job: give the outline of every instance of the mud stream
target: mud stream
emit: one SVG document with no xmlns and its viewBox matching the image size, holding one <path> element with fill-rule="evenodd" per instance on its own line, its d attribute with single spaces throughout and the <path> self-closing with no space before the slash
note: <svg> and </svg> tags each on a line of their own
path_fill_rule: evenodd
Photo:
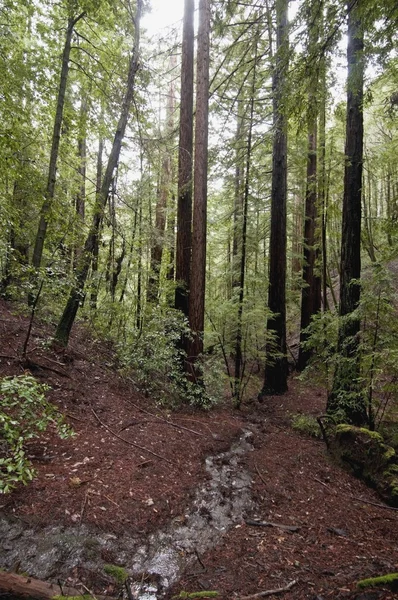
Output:
<svg viewBox="0 0 398 600">
<path fill-rule="evenodd" d="M 190 564 L 201 569 L 199 557 L 202 553 L 218 544 L 221 538 L 230 527 L 242 520 L 243 514 L 251 508 L 251 478 L 241 465 L 241 457 L 252 448 L 252 433 L 247 431 L 227 451 L 206 459 L 206 469 L 210 477 L 196 492 L 194 501 L 186 513 L 183 524 L 173 521 L 166 527 L 149 536 L 144 544 L 140 540 L 129 537 L 127 533 L 122 536 L 94 533 L 87 527 L 48 527 L 40 531 L 28 528 L 19 520 L 0 515 L 0 567 L 9 569 L 20 560 L 20 570 L 40 579 L 57 579 L 69 576 L 73 568 L 79 565 L 94 571 L 102 571 L 104 564 L 100 557 L 103 549 L 111 551 L 117 558 L 117 564 L 123 564 L 131 576 L 131 588 L 138 600 L 158 600 Z"/>
</svg>

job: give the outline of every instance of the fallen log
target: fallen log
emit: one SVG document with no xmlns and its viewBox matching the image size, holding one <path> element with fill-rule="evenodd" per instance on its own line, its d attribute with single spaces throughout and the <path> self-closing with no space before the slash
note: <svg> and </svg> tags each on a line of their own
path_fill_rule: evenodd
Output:
<svg viewBox="0 0 398 600">
<path fill-rule="evenodd" d="M 76 598 L 82 598 L 89 599 L 91 595 L 73 588 L 61 586 L 61 584 L 55 584 L 35 579 L 28 576 L 19 575 L 14 573 L 9 573 L 0 571 L 0 598 L 4 597 L 17 598 L 23 600 L 52 600 L 56 597 L 66 596 Z M 96 596 L 97 600 L 115 600 L 108 596 Z"/>
</svg>

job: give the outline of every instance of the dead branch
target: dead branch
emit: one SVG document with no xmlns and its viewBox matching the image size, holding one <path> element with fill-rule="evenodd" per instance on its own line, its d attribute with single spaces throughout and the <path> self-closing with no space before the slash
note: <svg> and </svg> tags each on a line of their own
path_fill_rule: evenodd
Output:
<svg viewBox="0 0 398 600">
<path fill-rule="evenodd" d="M 115 437 L 120 440 L 127 444 L 137 448 L 144 452 L 148 453 L 154 456 L 171 464 L 174 464 L 170 460 L 146 448 L 128 440 L 120 436 L 105 424 L 100 419 L 93 409 L 91 409 L 95 417 L 100 424 L 102 426 L 110 433 Z"/>
<path fill-rule="evenodd" d="M 53 372 L 63 377 L 70 378 L 70 375 L 64 371 L 59 370 L 54 368 L 32 360 L 28 358 L 27 358 L 22 361 L 21 361 L 24 367 L 29 369 L 32 368 L 39 368 Z"/>
<path fill-rule="evenodd" d="M 267 596 L 279 594 L 290 590 L 293 586 L 297 584 L 297 580 L 293 580 L 284 587 L 271 590 L 267 590 L 250 595 L 246 596 L 240 598 L 240 600 L 255 600 L 259 598 L 262 598 Z"/>
<path fill-rule="evenodd" d="M 358 501 L 375 506 L 376 507 L 388 510 L 394 511 L 398 511 L 398 508 L 387 505 L 382 504 L 367 500 L 355 496 L 351 496 L 352 499 Z"/>
<path fill-rule="evenodd" d="M 150 412 L 145 409 L 144 409 L 137 405 L 129 399 L 127 399 L 130 404 L 142 412 L 173 427 L 192 433 L 198 436 L 205 437 L 206 437 L 206 435 L 202 433 L 185 427 L 174 423 L 165 418 Z"/>
<path fill-rule="evenodd" d="M 266 488 L 268 487 L 266 482 L 262 475 L 261 474 L 258 468 L 257 463 L 254 463 L 255 468 L 258 475 L 260 479 Z"/>
<path fill-rule="evenodd" d="M 296 532 L 300 530 L 300 526 L 293 526 L 280 524 L 272 522 L 264 521 L 249 520 L 245 520 L 246 525 L 252 526 L 265 527 L 273 527 L 278 528 L 285 531 L 292 532 Z"/>
<path fill-rule="evenodd" d="M 52 600 L 53 597 L 63 595 L 77 597 L 81 596 L 82 592 L 73 588 L 63 587 L 59 584 L 53 584 L 49 582 L 39 580 L 26 576 L 0 571 L 0 593 L 20 600 Z M 108 596 L 97 596 L 96 600 L 113 600 Z"/>
</svg>

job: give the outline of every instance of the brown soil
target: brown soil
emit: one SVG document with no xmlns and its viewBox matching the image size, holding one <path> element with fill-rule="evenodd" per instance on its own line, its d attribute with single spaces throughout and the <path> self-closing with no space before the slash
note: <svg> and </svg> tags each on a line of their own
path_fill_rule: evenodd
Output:
<svg viewBox="0 0 398 600">
<path fill-rule="evenodd" d="M 185 409 L 170 413 L 140 395 L 131 381 L 121 378 L 111 366 L 112 356 L 104 345 L 89 338 L 85 330 L 79 326 L 66 353 L 59 353 L 43 348 L 42 340 L 49 337 L 46 326 L 35 326 L 30 344 L 29 363 L 23 365 L 17 357 L 26 335 L 27 319 L 12 313 L 9 305 L 2 302 L 0 306 L 0 376 L 18 374 L 28 370 L 41 381 L 52 386 L 48 396 L 65 414 L 77 434 L 73 439 L 60 440 L 50 433 L 28 446 L 37 475 L 33 482 L 0 499 L 0 508 L 7 514 L 18 516 L 39 527 L 52 523 L 83 523 L 116 533 L 130 531 L 143 537 L 174 519 L 183 520 L 195 490 L 206 477 L 204 457 L 226 450 L 244 428 L 255 427 L 254 450 L 243 458 L 244 465 L 252 474 L 255 511 L 245 518 L 300 528 L 292 532 L 279 527 L 261 527 L 241 522 L 220 539 L 218 546 L 199 558 L 197 564 L 174 588 L 173 593 L 184 591 L 217 590 L 223 598 L 239 598 L 262 591 L 283 587 L 295 580 L 294 587 L 279 596 L 285 599 L 393 598 L 389 591 L 359 593 L 354 585 L 358 579 L 398 571 L 397 523 L 398 513 L 384 505 L 373 491 L 331 462 L 322 442 L 297 434 L 290 426 L 290 414 L 298 412 L 315 415 L 322 413 L 325 401 L 324 394 L 292 378 L 287 395 L 269 398 L 263 406 L 253 402 L 237 412 L 227 403 L 208 413 Z"/>
</svg>

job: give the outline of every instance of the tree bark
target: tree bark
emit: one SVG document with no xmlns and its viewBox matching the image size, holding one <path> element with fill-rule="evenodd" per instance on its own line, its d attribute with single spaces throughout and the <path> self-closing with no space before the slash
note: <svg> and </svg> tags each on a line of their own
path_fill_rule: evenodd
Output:
<svg viewBox="0 0 398 600">
<path fill-rule="evenodd" d="M 312 317 L 319 312 L 321 304 L 321 281 L 319 276 L 316 272 L 316 261 L 319 253 L 317 245 L 318 239 L 318 233 L 317 222 L 318 218 L 317 169 L 318 160 L 317 151 L 317 138 L 318 102 L 317 97 L 319 82 L 318 70 L 319 66 L 315 64 L 309 78 L 307 119 L 308 129 L 308 146 L 305 215 L 303 253 L 303 280 L 301 306 L 300 343 L 298 361 L 298 368 L 301 372 L 307 365 L 312 354 L 310 350 L 304 347 L 309 335 L 305 330 L 310 325 Z M 308 11 L 308 24 L 309 36 L 308 49 L 310 56 L 314 56 L 318 41 L 318 23 L 319 1 L 312 1 Z"/>
<path fill-rule="evenodd" d="M 360 14 L 361 2 L 348 4 L 348 36 L 347 59 L 348 66 L 347 87 L 347 104 L 344 189 L 342 227 L 340 279 L 340 321 L 337 352 L 340 357 L 334 377 L 333 386 L 327 402 L 327 412 L 332 413 L 339 411 L 345 414 L 346 419 L 354 425 L 363 425 L 367 421 L 365 400 L 361 393 L 359 380 L 360 370 L 358 353 L 360 324 L 360 319 L 356 311 L 360 301 L 361 251 L 361 209 L 363 158 L 363 106 L 364 60 L 363 56 L 364 36 Z"/>
<path fill-rule="evenodd" d="M 162 153 L 160 181 L 156 206 L 155 217 L 155 237 L 151 247 L 150 272 L 147 291 L 147 300 L 151 302 L 156 302 L 159 296 L 160 278 L 160 273 L 165 243 L 166 217 L 168 208 L 170 192 L 172 165 L 172 157 L 169 149 L 165 148 Z M 174 120 L 175 100 L 173 83 L 171 81 L 167 98 L 166 113 L 166 123 L 165 132 L 167 141 L 172 136 L 174 125 Z"/>
<path fill-rule="evenodd" d="M 277 18 L 277 47 L 273 77 L 273 116 L 274 130 L 272 176 L 271 207 L 270 259 L 269 276 L 268 307 L 271 314 L 267 321 L 267 337 L 265 376 L 264 384 L 259 396 L 260 402 L 266 395 L 284 393 L 287 389 L 288 366 L 286 352 L 286 244 L 287 166 L 287 119 L 283 102 L 283 96 L 286 85 L 288 66 L 289 41 L 288 34 L 288 0 L 277 0 L 276 4 Z"/>
<path fill-rule="evenodd" d="M 28 576 L 24 576 L 13 573 L 9 573 L 0 571 L 0 596 L 10 597 L 15 599 L 28 600 L 52 600 L 54 596 L 77 597 L 84 595 L 82 592 L 73 588 L 61 586 L 60 585 L 32 578 Z M 98 600 L 103 600 L 106 598 L 112 600 L 110 596 L 95 595 Z"/>
<path fill-rule="evenodd" d="M 80 304 L 84 298 L 84 289 L 92 257 L 96 246 L 96 242 L 114 172 L 117 166 L 129 116 L 135 88 L 135 79 L 139 66 L 140 22 L 143 0 L 137 0 L 135 23 L 134 45 L 130 61 L 126 90 L 122 105 L 121 112 L 104 176 L 99 193 L 96 200 L 96 206 L 90 231 L 86 239 L 81 260 L 76 272 L 76 282 L 71 291 L 65 308 L 55 334 L 55 341 L 66 347 L 68 343 L 71 330 Z"/>
<path fill-rule="evenodd" d="M 193 67 L 194 59 L 194 14 L 195 4 L 194 0 L 185 0 L 184 11 L 181 80 L 180 128 L 179 139 L 178 194 L 177 217 L 176 265 L 176 276 L 175 308 L 182 311 L 185 316 L 189 316 L 189 300 L 190 278 L 192 235 L 192 190 L 193 138 L 193 89 L 194 71 Z"/>
<path fill-rule="evenodd" d="M 194 195 L 192 250 L 192 260 L 190 282 L 189 309 L 189 321 L 192 337 L 188 344 L 188 362 L 190 370 L 190 377 L 195 381 L 201 380 L 201 375 L 196 363 L 199 355 L 203 353 L 204 318 L 205 295 L 206 257 L 207 198 L 208 137 L 209 72 L 210 0 L 200 0 L 199 7 L 199 18 L 197 64 L 196 112 L 195 133 Z"/>
</svg>

